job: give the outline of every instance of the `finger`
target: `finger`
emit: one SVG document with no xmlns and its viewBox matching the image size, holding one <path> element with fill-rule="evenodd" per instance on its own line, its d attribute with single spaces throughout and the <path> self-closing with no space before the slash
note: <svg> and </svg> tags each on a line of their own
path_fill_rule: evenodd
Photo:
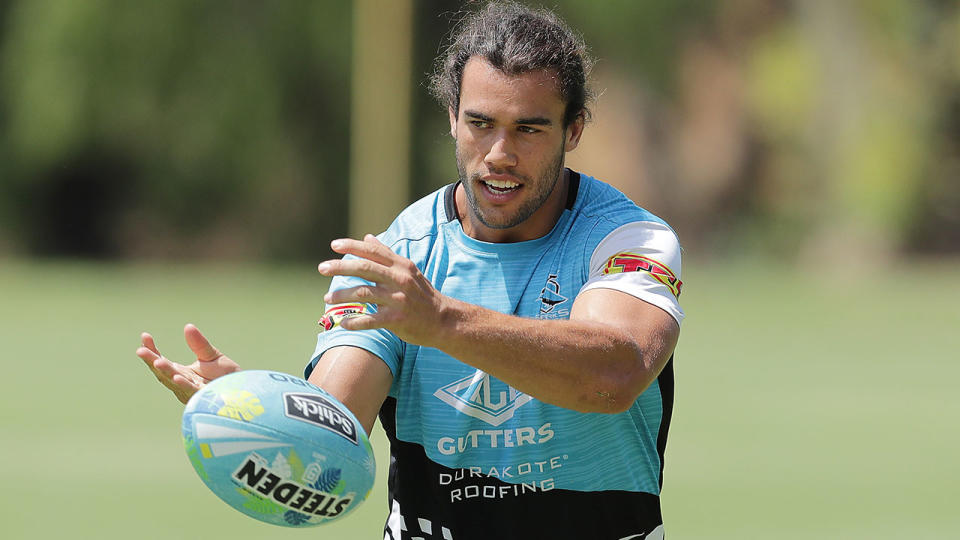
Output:
<svg viewBox="0 0 960 540">
<path fill-rule="evenodd" d="M 346 254 L 350 254 L 379 263 L 385 266 L 390 266 L 397 260 L 397 255 L 385 245 L 378 240 L 372 235 L 367 234 L 363 241 L 351 239 L 338 239 L 331 242 L 331 249 L 337 253 Z"/>
<path fill-rule="evenodd" d="M 158 380 L 167 388 L 174 393 L 175 397 L 181 402 L 185 404 L 189 401 L 190 397 L 200 390 L 204 384 L 202 381 L 198 381 L 185 376 L 179 372 L 174 372 L 172 376 L 157 376 Z"/>
<path fill-rule="evenodd" d="M 152 370 L 154 370 L 154 361 L 162 357 L 155 351 L 145 346 L 142 346 L 136 350 L 136 355 Z"/>
<path fill-rule="evenodd" d="M 364 242 L 371 243 L 375 245 L 382 246 L 386 249 L 386 245 L 379 241 L 379 240 L 374 234 L 367 233 L 364 237 Z"/>
<path fill-rule="evenodd" d="M 145 332 L 141 334 L 141 344 L 145 347 L 153 352 L 157 355 L 160 356 L 158 349 L 155 344 L 154 338 L 148 333 Z"/>
<path fill-rule="evenodd" d="M 191 394 L 199 390 L 204 384 L 188 379 L 178 372 L 171 377 L 171 381 L 176 386 L 170 388 L 176 391 L 181 391 L 188 390 Z"/>
<path fill-rule="evenodd" d="M 175 392 L 178 396 L 185 392 L 191 394 L 204 385 L 205 381 L 198 376 L 187 371 L 181 366 L 172 362 L 164 357 L 160 356 L 155 358 L 152 362 L 148 364 L 158 380 L 168 388 Z"/>
<path fill-rule="evenodd" d="M 157 379 L 165 386 L 173 390 L 177 390 L 171 383 L 173 377 L 177 372 L 173 363 L 146 347 L 142 347 L 137 350 L 137 356 L 141 358 Z"/>
<path fill-rule="evenodd" d="M 204 385 L 204 381 L 195 377 L 187 371 L 181 371 L 184 367 L 173 363 L 146 346 L 142 346 L 136 350 L 137 356 L 141 358 L 151 371 L 157 380 L 165 387 L 174 393 L 175 397 L 182 403 L 186 404 L 192 395 Z"/>
<path fill-rule="evenodd" d="M 149 366 L 161 381 L 170 381 L 177 373 L 176 368 L 172 362 L 161 356 L 159 356 L 150 361 Z"/>
<path fill-rule="evenodd" d="M 209 362 L 218 359 L 223 354 L 210 344 L 210 343 L 200 331 L 197 327 L 192 324 L 187 324 L 184 328 L 184 337 L 189 347 L 194 353 L 199 361 L 204 362 Z"/>
<path fill-rule="evenodd" d="M 326 261 L 318 265 L 318 271 L 322 274 L 328 276 L 333 276 L 337 275 L 358 277 L 374 283 L 379 283 L 393 280 L 392 274 L 389 268 L 383 265 L 367 259 L 343 259 Z"/>
<path fill-rule="evenodd" d="M 389 293 L 380 287 L 367 285 L 359 285 L 359 286 L 331 291 L 324 295 L 324 302 L 329 305 L 353 303 L 370 304 L 382 304 L 389 301 Z"/>
<path fill-rule="evenodd" d="M 142 347 L 138 349 L 137 354 L 151 370 L 157 378 L 162 381 L 171 379 L 176 372 L 176 370 L 172 362 L 148 349 Z"/>
<path fill-rule="evenodd" d="M 347 330 L 364 330 L 384 327 L 382 325 L 375 315 L 355 315 L 342 320 L 340 324 L 341 327 Z"/>
</svg>

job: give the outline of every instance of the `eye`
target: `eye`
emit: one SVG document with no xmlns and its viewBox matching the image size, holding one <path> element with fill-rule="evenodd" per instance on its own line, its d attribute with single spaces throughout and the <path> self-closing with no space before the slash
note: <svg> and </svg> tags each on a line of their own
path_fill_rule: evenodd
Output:
<svg viewBox="0 0 960 540">
<path fill-rule="evenodd" d="M 475 127 L 481 129 L 486 129 L 490 127 L 491 127 L 491 123 L 483 120 L 475 119 L 470 121 L 470 125 L 471 124 Z"/>
<path fill-rule="evenodd" d="M 533 127 L 527 126 L 518 126 L 517 130 L 523 133 L 531 134 L 540 132 L 541 130 L 538 129 Z"/>
</svg>

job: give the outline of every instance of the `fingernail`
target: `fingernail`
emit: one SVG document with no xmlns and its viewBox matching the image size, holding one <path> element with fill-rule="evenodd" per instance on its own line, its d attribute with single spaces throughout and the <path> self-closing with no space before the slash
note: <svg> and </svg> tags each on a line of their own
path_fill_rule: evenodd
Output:
<svg viewBox="0 0 960 540">
<path fill-rule="evenodd" d="M 335 250 L 340 249 L 342 248 L 344 244 L 342 240 L 338 239 L 337 240 L 333 240 L 331 243 L 331 248 Z"/>
<path fill-rule="evenodd" d="M 330 264 L 325 262 L 318 265 L 318 271 L 321 273 L 325 273 L 329 272 L 331 268 Z"/>
</svg>

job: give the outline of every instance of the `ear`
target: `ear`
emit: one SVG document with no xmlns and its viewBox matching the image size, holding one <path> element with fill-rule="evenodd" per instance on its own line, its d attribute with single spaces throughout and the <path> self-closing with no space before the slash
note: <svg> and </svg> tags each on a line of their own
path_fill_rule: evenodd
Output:
<svg viewBox="0 0 960 540">
<path fill-rule="evenodd" d="M 581 111 L 570 124 L 566 129 L 564 152 L 569 152 L 577 148 L 585 126 L 585 113 Z"/>
<path fill-rule="evenodd" d="M 448 108 L 448 114 L 450 126 L 450 135 L 456 140 L 456 131 L 457 117 L 456 113 L 452 108 Z"/>
</svg>

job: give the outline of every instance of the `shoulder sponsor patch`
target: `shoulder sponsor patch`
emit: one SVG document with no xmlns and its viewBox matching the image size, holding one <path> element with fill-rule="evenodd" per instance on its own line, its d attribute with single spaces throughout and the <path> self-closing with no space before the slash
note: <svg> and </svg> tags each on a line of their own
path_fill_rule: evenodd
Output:
<svg viewBox="0 0 960 540">
<path fill-rule="evenodd" d="M 351 303 L 347 304 L 338 304 L 330 306 L 318 323 L 326 332 L 340 325 L 345 318 L 362 314 L 368 313 L 367 305 L 358 303 Z"/>
<path fill-rule="evenodd" d="M 671 292 L 675 297 L 679 297 L 683 283 L 669 267 L 655 260 L 645 256 L 629 252 L 620 252 L 609 258 L 605 264 L 602 271 L 604 275 L 628 272 L 644 271 L 668 287 Z"/>
</svg>

